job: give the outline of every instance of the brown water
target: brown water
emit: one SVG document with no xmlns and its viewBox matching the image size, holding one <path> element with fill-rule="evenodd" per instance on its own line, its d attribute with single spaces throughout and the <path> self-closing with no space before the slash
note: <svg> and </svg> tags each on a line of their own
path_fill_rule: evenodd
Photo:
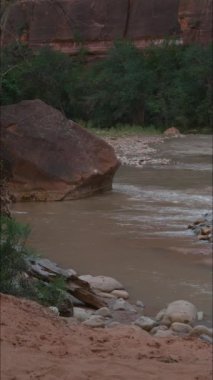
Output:
<svg viewBox="0 0 213 380">
<path fill-rule="evenodd" d="M 121 167 L 115 178 L 112 192 L 86 199 L 76 201 L 47 203 L 18 203 L 14 205 L 14 213 L 18 220 L 30 223 L 32 230 L 30 244 L 43 255 L 66 267 L 75 268 L 80 274 L 107 275 L 112 276 L 121 281 L 130 293 L 133 302 L 138 299 L 145 302 L 147 313 L 154 313 L 175 299 L 187 299 L 197 305 L 198 309 L 205 312 L 206 323 L 210 323 L 212 307 L 212 276 L 210 263 L 211 255 L 211 244 L 197 241 L 193 234 L 186 228 L 189 223 L 194 221 L 212 208 L 211 190 L 212 182 L 212 166 L 211 162 L 212 144 L 210 136 L 187 136 L 189 137 L 168 140 L 158 147 L 157 156 L 171 159 L 170 164 L 165 166 L 151 165 L 142 169 Z"/>
</svg>

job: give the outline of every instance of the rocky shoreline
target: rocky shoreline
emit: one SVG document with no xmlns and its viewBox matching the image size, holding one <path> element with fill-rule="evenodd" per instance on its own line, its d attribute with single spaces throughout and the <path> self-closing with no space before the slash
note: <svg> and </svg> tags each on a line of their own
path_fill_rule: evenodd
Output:
<svg viewBox="0 0 213 380">
<path fill-rule="evenodd" d="M 170 163 L 170 159 L 166 158 L 155 158 L 154 155 L 157 151 L 156 146 L 163 143 L 166 140 L 172 138 L 184 138 L 184 135 L 181 134 L 178 129 L 172 127 L 165 130 L 164 134 L 160 135 L 155 135 L 151 136 L 138 134 L 139 135 L 131 135 L 116 137 L 105 136 L 104 139 L 108 144 L 112 146 L 115 151 L 117 157 L 120 161 L 122 165 L 125 165 L 134 167 L 141 168 L 148 164 L 166 165 Z"/>
<path fill-rule="evenodd" d="M 66 270 L 61 268 L 56 264 L 47 259 L 34 259 L 28 259 L 28 270 L 26 274 L 28 281 L 36 280 L 43 281 L 47 286 L 53 279 L 62 278 L 65 282 L 65 286 L 63 292 L 65 301 L 60 306 L 53 304 L 49 307 L 50 311 L 59 317 L 64 317 L 70 324 L 80 324 L 92 328 L 105 328 L 118 327 L 122 325 L 135 326 L 148 332 L 155 337 L 190 337 L 195 336 L 209 343 L 212 343 L 213 329 L 205 326 L 202 322 L 204 316 L 202 311 L 198 311 L 193 304 L 185 300 L 177 300 L 171 303 L 164 309 L 160 311 L 154 318 L 146 315 L 146 309 L 142 301 L 138 300 L 134 305 L 128 302 L 129 295 L 122 284 L 114 278 L 104 276 L 78 275 L 75 270 L 71 269 Z"/>
<path fill-rule="evenodd" d="M 120 161 L 122 165 L 132 166 L 134 167 L 141 168 L 148 164 L 160 164 L 165 165 L 169 163 L 169 159 L 164 158 L 160 159 L 154 158 L 154 153 L 156 152 L 155 145 L 158 145 L 164 142 L 166 136 L 154 136 L 134 135 L 136 136 L 114 137 L 105 137 L 104 140 L 110 145 L 114 148 L 117 157 Z"/>
</svg>

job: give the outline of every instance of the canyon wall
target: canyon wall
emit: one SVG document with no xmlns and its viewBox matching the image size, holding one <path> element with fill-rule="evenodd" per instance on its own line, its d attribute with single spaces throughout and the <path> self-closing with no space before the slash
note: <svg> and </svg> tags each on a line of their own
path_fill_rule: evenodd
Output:
<svg viewBox="0 0 213 380">
<path fill-rule="evenodd" d="M 66 53 L 75 54 L 83 45 L 91 55 L 103 56 L 115 40 L 127 38 L 135 42 L 136 46 L 143 48 L 152 41 L 160 42 L 167 37 L 174 37 L 180 42 L 196 42 L 207 43 L 211 38 L 211 26 L 212 22 L 211 0 L 95 0 L 20 0 L 13 3 L 5 11 L 2 18 L 2 45 L 18 40 L 25 42 L 34 49 L 47 45 Z"/>
<path fill-rule="evenodd" d="M 179 11 L 179 22 L 183 37 L 185 43 L 191 43 L 196 42 L 204 44 L 208 43 L 212 41 L 212 17 L 213 13 L 212 4 L 212 0 L 180 0 Z"/>
</svg>

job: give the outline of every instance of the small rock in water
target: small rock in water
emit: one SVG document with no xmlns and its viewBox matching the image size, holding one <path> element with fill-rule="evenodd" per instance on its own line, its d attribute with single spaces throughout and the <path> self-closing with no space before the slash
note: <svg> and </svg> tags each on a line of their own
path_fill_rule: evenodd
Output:
<svg viewBox="0 0 213 380">
<path fill-rule="evenodd" d="M 208 227 L 202 227 L 201 230 L 202 235 L 207 235 L 211 233 L 212 232 L 212 228 Z"/>
<path fill-rule="evenodd" d="M 99 309 L 95 312 L 95 315 L 99 315 L 103 317 L 110 317 L 112 316 L 109 308 L 107 307 L 103 307 Z"/>
<path fill-rule="evenodd" d="M 129 295 L 127 291 L 123 290 L 113 290 L 111 293 L 112 295 L 118 298 L 128 299 L 129 297 Z"/>
<path fill-rule="evenodd" d="M 197 319 L 198 321 L 202 321 L 204 317 L 204 315 L 203 311 L 198 311 L 197 314 Z"/>
<path fill-rule="evenodd" d="M 147 331 L 149 331 L 154 327 L 156 326 L 156 321 L 150 318 L 145 316 L 142 316 L 138 318 L 134 323 L 136 325 Z"/>
<path fill-rule="evenodd" d="M 90 286 L 103 292 L 111 292 L 114 290 L 120 289 L 124 289 L 123 285 L 113 278 L 105 276 L 95 276 L 87 275 L 83 275 L 78 277 L 81 279 L 89 283 L 90 285 Z"/>
<path fill-rule="evenodd" d="M 209 240 L 209 236 L 207 235 L 198 235 L 198 240 L 201 240 L 205 241 Z"/>
<path fill-rule="evenodd" d="M 136 301 L 136 306 L 141 308 L 145 308 L 145 306 L 143 302 L 139 300 Z"/>
<path fill-rule="evenodd" d="M 108 300 L 115 299 L 116 299 L 116 295 L 115 297 L 112 293 L 102 292 L 96 290 L 95 292 L 97 296 L 98 295 L 100 297 L 110 299 Z"/>
</svg>

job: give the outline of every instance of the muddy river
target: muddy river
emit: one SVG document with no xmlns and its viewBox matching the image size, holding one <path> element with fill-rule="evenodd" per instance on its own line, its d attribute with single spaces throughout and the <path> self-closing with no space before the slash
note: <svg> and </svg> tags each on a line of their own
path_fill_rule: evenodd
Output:
<svg viewBox="0 0 213 380">
<path fill-rule="evenodd" d="M 76 201 L 47 203 L 16 203 L 13 208 L 14 216 L 19 220 L 31 224 L 32 232 L 29 241 L 30 245 L 43 255 L 66 267 L 75 268 L 80 274 L 109 275 L 121 281 L 129 292 L 133 301 L 142 300 L 146 307 L 147 314 L 154 314 L 171 301 L 178 299 L 186 299 L 194 303 L 199 309 L 204 311 L 206 323 L 210 324 L 212 308 L 212 279 L 211 264 L 212 244 L 199 241 L 186 226 L 212 208 L 212 141 L 210 136 L 186 136 L 188 137 L 170 139 L 159 145 L 155 157 L 169 159 L 169 163 L 165 165 L 150 164 L 141 168 L 121 167 L 115 177 L 112 192 L 86 199 Z"/>
</svg>

